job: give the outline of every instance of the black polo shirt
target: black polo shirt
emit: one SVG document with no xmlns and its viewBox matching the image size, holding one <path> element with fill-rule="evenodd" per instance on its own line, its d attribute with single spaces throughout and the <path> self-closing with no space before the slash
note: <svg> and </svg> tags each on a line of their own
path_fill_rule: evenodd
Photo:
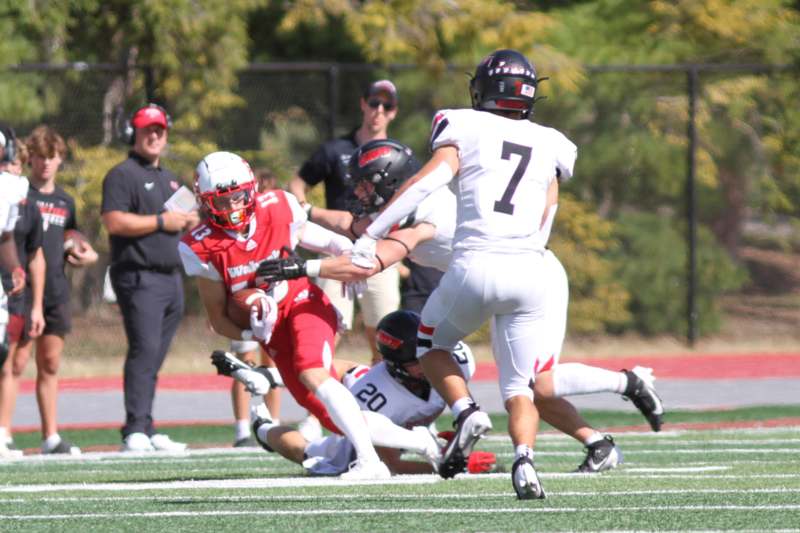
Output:
<svg viewBox="0 0 800 533">
<path fill-rule="evenodd" d="M 128 159 L 112 168 L 104 179 L 103 188 L 102 212 L 119 211 L 141 215 L 155 215 L 164 211 L 164 203 L 181 185 L 177 175 L 159 166 L 155 166 L 134 152 L 130 152 Z M 177 248 L 181 234 L 156 231 L 139 237 L 110 236 L 112 270 L 147 269 L 169 272 L 177 269 L 180 264 Z"/>
<path fill-rule="evenodd" d="M 345 136 L 322 143 L 311 156 L 301 167 L 298 174 L 310 187 L 323 181 L 325 185 L 326 208 L 331 209 L 346 210 L 347 186 L 347 173 L 349 161 L 352 154 L 359 146 L 355 138 L 356 128 Z"/>
<path fill-rule="evenodd" d="M 46 306 L 55 306 L 69 301 L 70 287 L 64 271 L 65 264 L 64 245 L 65 230 L 77 229 L 75 204 L 73 198 L 57 185 L 52 193 L 44 193 L 38 190 L 31 184 L 28 192 L 27 201 L 37 207 L 41 215 L 43 235 L 42 246 L 46 264 L 44 299 Z"/>
</svg>

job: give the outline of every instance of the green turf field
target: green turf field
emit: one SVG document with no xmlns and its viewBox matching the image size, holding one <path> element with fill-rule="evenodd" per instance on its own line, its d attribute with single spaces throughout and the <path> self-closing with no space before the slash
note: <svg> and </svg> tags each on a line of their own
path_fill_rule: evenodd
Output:
<svg viewBox="0 0 800 533">
<path fill-rule="evenodd" d="M 536 462 L 549 498 L 543 501 L 516 501 L 507 472 L 470 476 L 445 481 L 432 476 L 399 476 L 388 482 L 345 483 L 336 479 L 304 477 L 300 468 L 274 455 L 255 450 L 240 451 L 229 448 L 196 449 L 180 455 L 128 455 L 92 451 L 79 458 L 43 458 L 35 454 L 18 461 L 0 462 L 0 531 L 416 531 L 443 531 L 752 530 L 797 530 L 800 524 L 800 427 L 699 430 L 669 430 L 659 433 L 616 433 L 626 463 L 614 471 L 598 475 L 567 474 L 584 458 L 580 446 L 567 438 L 546 432 L 539 439 Z M 717 413 L 672 413 L 670 422 L 740 421 L 799 415 L 796 407 L 770 410 L 750 409 Z M 226 442 L 231 429 L 193 427 L 170 432 L 176 437 L 192 436 L 191 443 Z M 496 452 L 501 470 L 508 470 L 512 459 L 510 443 L 499 430 L 479 444 L 479 449 Z M 620 413 L 588 413 L 595 425 L 620 425 L 628 419 Z M 496 428 L 502 428 L 504 421 L 496 418 Z M 102 431 L 83 436 L 102 437 Z"/>
</svg>

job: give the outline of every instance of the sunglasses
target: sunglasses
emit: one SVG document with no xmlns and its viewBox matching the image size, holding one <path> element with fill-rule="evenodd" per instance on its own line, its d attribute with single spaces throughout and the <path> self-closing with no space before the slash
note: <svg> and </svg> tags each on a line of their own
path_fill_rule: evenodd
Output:
<svg viewBox="0 0 800 533">
<path fill-rule="evenodd" d="M 395 103 L 388 103 L 378 99 L 371 99 L 367 102 L 370 108 L 375 109 L 382 105 L 385 111 L 390 112 L 395 108 Z"/>
</svg>

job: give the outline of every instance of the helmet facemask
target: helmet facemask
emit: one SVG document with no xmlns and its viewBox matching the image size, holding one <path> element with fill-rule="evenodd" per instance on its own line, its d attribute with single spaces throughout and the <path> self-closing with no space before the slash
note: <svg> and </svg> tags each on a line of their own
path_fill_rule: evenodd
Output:
<svg viewBox="0 0 800 533">
<path fill-rule="evenodd" d="M 253 181 L 241 184 L 233 184 L 228 187 L 218 186 L 216 190 L 207 192 L 200 195 L 205 210 L 211 223 L 223 229 L 239 231 L 247 226 L 255 211 L 255 185 Z"/>
</svg>

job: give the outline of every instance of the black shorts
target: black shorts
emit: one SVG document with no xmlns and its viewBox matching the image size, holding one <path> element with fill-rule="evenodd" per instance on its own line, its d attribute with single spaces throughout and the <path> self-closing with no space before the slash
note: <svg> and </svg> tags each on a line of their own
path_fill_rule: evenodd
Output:
<svg viewBox="0 0 800 533">
<path fill-rule="evenodd" d="M 44 335 L 55 335 L 63 337 L 71 331 L 71 307 L 69 301 L 50 305 L 45 304 L 44 311 L 45 326 L 43 332 Z"/>
</svg>

